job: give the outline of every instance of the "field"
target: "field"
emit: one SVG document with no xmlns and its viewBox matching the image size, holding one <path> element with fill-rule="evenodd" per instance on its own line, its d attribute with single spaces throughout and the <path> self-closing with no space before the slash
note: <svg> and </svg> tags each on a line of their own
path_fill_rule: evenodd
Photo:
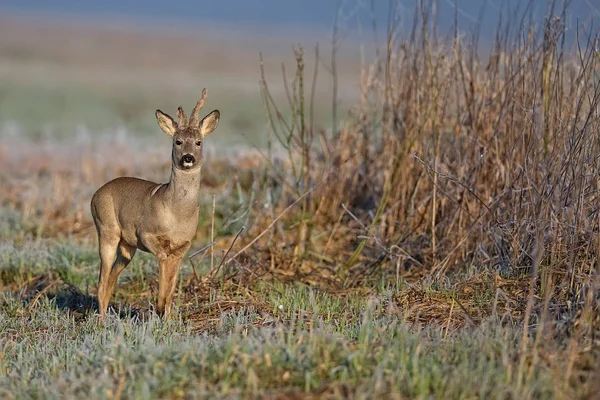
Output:
<svg viewBox="0 0 600 400">
<path fill-rule="evenodd" d="M 600 391 L 600 38 L 597 30 L 582 30 L 577 45 L 564 40 L 563 10 L 553 10 L 543 26 L 518 26 L 510 19 L 499 25 L 490 55 L 482 56 L 476 35 L 440 32 L 431 23 L 432 8 L 424 4 L 410 29 L 389 24 L 386 42 L 362 60 L 351 50 L 334 55 L 325 44 L 291 48 L 270 36 L 219 37 L 219 43 L 192 31 L 147 31 L 142 27 L 54 24 L 15 18 L 0 20 L 0 398 L 391 398 L 594 399 Z M 116 176 L 136 176 L 161 182 L 168 178 L 170 138 L 159 132 L 153 114 L 157 107 L 174 115 L 178 104 L 189 110 L 204 86 L 209 90 L 207 109 L 220 108 L 223 122 L 207 140 L 197 235 L 181 269 L 174 315 L 166 322 L 156 316 L 157 261 L 140 251 L 122 275 L 106 321 L 98 320 L 96 298 L 99 260 L 89 201 L 96 188 Z M 191 256 L 214 240 L 215 246 Z"/>
</svg>

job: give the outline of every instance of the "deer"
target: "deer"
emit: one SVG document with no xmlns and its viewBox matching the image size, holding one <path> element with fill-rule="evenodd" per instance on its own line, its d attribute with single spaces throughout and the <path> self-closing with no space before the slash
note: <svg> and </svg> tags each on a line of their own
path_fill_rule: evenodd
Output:
<svg viewBox="0 0 600 400">
<path fill-rule="evenodd" d="M 115 290 L 119 276 L 132 260 L 137 249 L 155 255 L 159 265 L 159 287 L 156 311 L 164 319 L 168 319 L 171 312 L 174 294 L 182 261 L 196 233 L 199 215 L 200 188 L 204 137 L 216 129 L 220 118 L 220 110 L 213 110 L 200 120 L 199 113 L 206 103 L 207 92 L 204 88 L 201 96 L 189 118 L 180 105 L 177 111 L 177 123 L 172 117 L 158 109 L 154 112 L 160 129 L 172 138 L 171 165 L 170 180 L 165 184 L 132 177 L 118 177 L 106 183 L 95 192 L 91 200 L 91 213 L 96 227 L 100 260 L 97 298 L 100 317 L 105 318 L 110 300 Z"/>
</svg>

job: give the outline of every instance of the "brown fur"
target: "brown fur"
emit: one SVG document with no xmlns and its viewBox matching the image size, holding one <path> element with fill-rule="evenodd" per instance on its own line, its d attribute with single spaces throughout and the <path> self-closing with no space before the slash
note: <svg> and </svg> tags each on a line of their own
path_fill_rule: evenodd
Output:
<svg viewBox="0 0 600 400">
<path fill-rule="evenodd" d="M 159 260 L 159 289 L 157 311 L 166 318 L 170 314 L 173 296 L 182 259 L 188 250 L 196 231 L 199 213 L 199 201 L 203 138 L 217 127 L 221 115 L 217 109 L 198 121 L 197 115 L 205 101 L 207 91 L 203 90 L 202 97 L 195 108 L 188 123 L 187 118 L 180 106 L 178 110 L 178 123 L 160 110 L 156 110 L 156 117 L 159 125 L 164 132 L 173 137 L 171 178 L 168 183 L 160 184 L 141 179 L 129 177 L 116 178 L 98 189 L 91 199 L 91 211 L 97 230 L 101 263 L 98 291 L 99 312 L 103 318 L 106 314 L 108 304 L 114 292 L 119 275 L 131 261 L 137 249 L 152 253 Z"/>
</svg>

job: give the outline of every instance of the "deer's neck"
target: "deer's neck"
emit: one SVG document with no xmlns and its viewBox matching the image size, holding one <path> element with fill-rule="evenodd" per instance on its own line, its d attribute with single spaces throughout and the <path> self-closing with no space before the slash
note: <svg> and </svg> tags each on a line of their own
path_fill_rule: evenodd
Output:
<svg viewBox="0 0 600 400">
<path fill-rule="evenodd" d="M 185 213 L 190 213 L 197 210 L 199 206 L 199 201 L 201 174 L 201 167 L 198 168 L 192 171 L 184 171 L 172 166 L 170 180 L 167 184 L 166 191 L 166 197 L 174 208 Z"/>
</svg>

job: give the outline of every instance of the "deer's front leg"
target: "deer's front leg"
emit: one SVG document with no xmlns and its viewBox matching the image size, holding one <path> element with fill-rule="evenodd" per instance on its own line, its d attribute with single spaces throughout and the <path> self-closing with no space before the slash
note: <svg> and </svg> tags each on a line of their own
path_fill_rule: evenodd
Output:
<svg viewBox="0 0 600 400">
<path fill-rule="evenodd" d="M 171 312 L 173 298 L 176 286 L 178 281 L 179 271 L 183 256 L 180 257 L 169 257 L 159 265 L 159 288 L 157 308 L 157 313 L 167 320 Z"/>
<path fill-rule="evenodd" d="M 159 263 L 159 289 L 157 309 L 158 313 L 166 320 L 169 316 L 171 311 L 173 297 L 179 276 L 179 271 L 183 257 L 189 249 L 191 244 L 190 242 L 186 242 L 185 244 L 171 251 L 171 253 L 163 262 Z"/>
<path fill-rule="evenodd" d="M 184 256 L 191 246 L 191 242 L 185 242 L 183 245 L 173 248 L 171 242 L 159 236 L 149 236 L 143 238 L 144 244 L 149 251 L 156 256 L 159 262 L 159 289 L 157 311 L 166 320 L 171 312 L 172 301 L 177 281 L 179 269 Z"/>
</svg>

